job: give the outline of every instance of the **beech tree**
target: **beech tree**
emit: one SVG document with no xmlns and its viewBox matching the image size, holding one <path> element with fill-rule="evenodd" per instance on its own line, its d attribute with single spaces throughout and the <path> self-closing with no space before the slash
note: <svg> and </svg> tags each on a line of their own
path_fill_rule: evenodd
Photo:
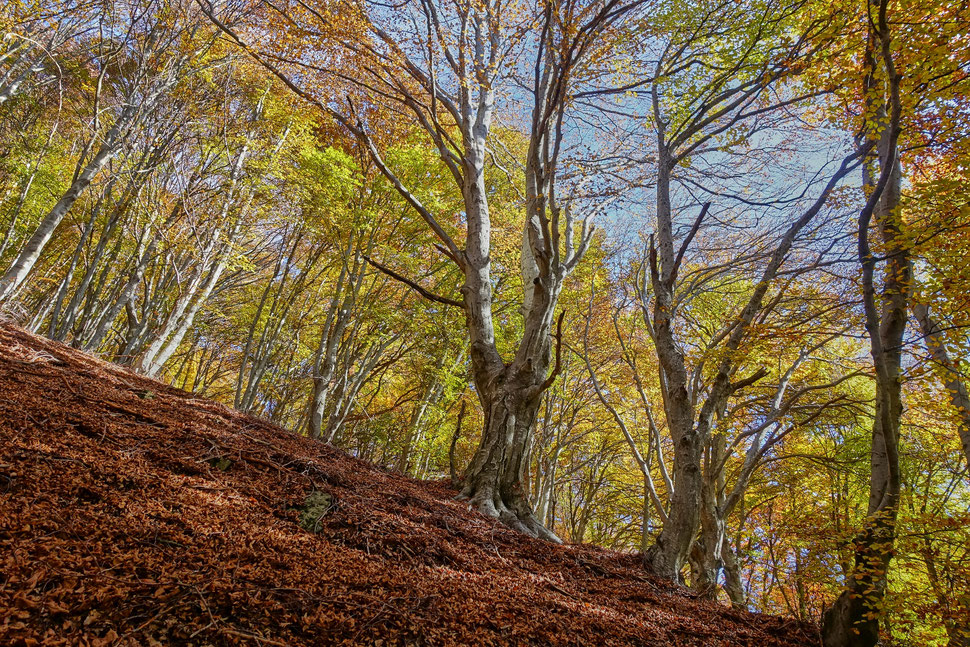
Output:
<svg viewBox="0 0 970 647">
<path fill-rule="evenodd" d="M 823 641 L 827 646 L 874 645 L 880 640 L 880 622 L 884 617 L 891 562 L 895 553 L 899 512 L 904 492 L 900 446 L 903 439 L 906 336 L 909 311 L 914 310 L 930 351 L 939 360 L 948 361 L 934 342 L 941 341 L 929 311 L 914 303 L 914 261 L 920 236 L 931 238 L 956 225 L 919 232 L 904 203 L 904 153 L 918 168 L 923 160 L 950 153 L 964 127 L 958 115 L 967 115 L 966 53 L 951 54 L 952 33 L 944 25 L 966 24 L 965 8 L 943 8 L 931 3 L 909 7 L 923 18 L 900 21 L 887 1 L 865 8 L 866 39 L 862 57 L 864 73 L 858 98 L 860 118 L 859 145 L 864 154 L 863 183 L 865 202 L 858 216 L 858 260 L 862 270 L 861 287 L 865 329 L 869 340 L 875 380 L 874 412 L 872 425 L 867 514 L 853 540 L 854 563 L 845 588 L 823 618 Z M 945 378 L 952 402 L 960 399 L 959 386 L 950 375 Z"/>
<path fill-rule="evenodd" d="M 716 416 L 702 454 L 700 521 L 688 554 L 691 587 L 700 595 L 715 600 L 723 577 L 723 588 L 734 606 L 745 607 L 746 600 L 735 540 L 744 525 L 743 511 L 749 486 L 768 461 L 777 459 L 778 449 L 789 435 L 810 432 L 816 425 L 845 407 L 859 406 L 858 399 L 847 395 L 843 386 L 859 379 L 859 371 L 842 359 L 844 348 L 839 342 L 855 323 L 840 321 L 846 302 L 833 279 L 822 291 L 811 284 L 822 276 L 823 263 L 806 261 L 789 268 L 783 281 L 773 288 L 736 355 L 737 374 L 763 372 L 761 379 L 741 393 L 734 393 L 726 406 Z M 615 303 L 603 303 L 604 297 L 592 294 L 581 354 L 598 397 L 620 429 L 643 479 L 643 551 L 648 550 L 654 534 L 651 522 L 666 523 L 679 513 L 672 508 L 671 447 L 665 409 L 654 402 L 662 402 L 664 388 L 652 342 L 649 289 L 642 262 L 632 269 L 626 291 L 614 293 Z M 720 354 L 723 326 L 744 306 L 755 268 L 717 262 L 720 252 L 696 253 L 686 270 L 678 310 L 678 327 L 690 373 L 692 391 L 701 400 L 709 388 L 711 371 L 704 366 Z M 590 341 L 590 323 L 597 319 L 597 312 L 610 311 L 606 340 Z M 603 346 L 614 349 L 615 357 L 602 359 Z"/>
<path fill-rule="evenodd" d="M 342 43 L 347 50 L 369 62 L 360 81 L 351 81 L 367 99 L 411 113 L 437 150 L 463 196 L 462 228 L 446 225 L 443 214 L 433 214 L 385 161 L 361 107 L 351 99 L 346 110 L 312 97 L 214 15 L 212 19 L 295 89 L 325 110 L 363 142 L 376 165 L 437 236 L 441 253 L 457 265 L 464 278 L 459 298 L 438 295 L 405 278 L 396 276 L 431 300 L 465 310 L 472 374 L 484 414 L 480 445 L 463 475 L 461 495 L 484 513 L 526 533 L 558 541 L 535 517 L 525 485 L 533 428 L 542 394 L 559 374 L 552 343 L 557 302 L 564 280 L 582 259 L 594 230 L 559 193 L 560 162 L 570 101 L 589 66 L 608 48 L 609 36 L 642 2 L 610 0 L 603 2 L 540 3 L 535 9 L 504 2 L 462 3 L 445 7 L 429 1 L 407 8 L 403 15 L 366 3 L 341 5 L 361 28 L 358 41 Z M 526 212 L 522 264 L 525 282 L 523 335 L 506 360 L 496 343 L 493 307 L 492 226 L 485 170 L 494 151 L 491 128 L 498 98 L 512 99 L 517 91 L 531 101 L 524 175 Z M 517 59 L 519 42 L 531 42 L 534 58 Z M 522 91 L 511 88 L 521 64 L 527 73 Z M 332 14 L 310 13 L 320 27 L 332 26 Z M 290 9 L 288 17 L 306 17 L 307 13 Z"/>
<path fill-rule="evenodd" d="M 665 578 L 679 580 L 701 522 L 703 485 L 702 460 L 716 420 L 723 415 L 730 399 L 766 376 L 763 368 L 740 377 L 738 355 L 755 319 L 774 307 L 769 293 L 801 235 L 826 206 L 834 190 L 856 164 L 854 154 L 845 157 L 800 213 L 786 212 L 787 222 L 770 242 L 762 242 L 737 260 L 738 265 L 753 260 L 760 271 L 739 311 L 715 334 L 708 350 L 709 359 L 695 368 L 688 365 L 678 331 L 677 316 L 691 293 L 691 282 L 681 278 L 682 268 L 694 238 L 708 220 L 711 203 L 689 205 L 696 214 L 685 235 L 675 224 L 679 211 L 672 186 L 679 181 L 678 170 L 689 167 L 692 159 L 730 147 L 739 131 L 754 137 L 773 112 L 792 108 L 819 94 L 817 90 L 798 86 L 798 75 L 828 44 L 823 35 L 831 27 L 826 16 L 804 18 L 805 3 L 768 2 L 753 26 L 737 31 L 744 44 L 731 47 L 730 63 L 723 69 L 716 64 L 723 32 L 750 21 L 748 10 L 714 3 L 694 6 L 680 27 L 666 28 L 650 77 L 641 82 L 642 93 L 648 97 L 654 139 L 656 232 L 651 236 L 642 276 L 637 278 L 644 314 L 661 369 L 660 384 L 666 423 L 674 444 L 669 511 L 661 532 L 644 558 L 648 567 Z M 706 385 L 696 384 L 708 360 L 715 368 Z M 684 9 L 678 2 L 665 6 L 669 23 Z M 770 197 L 749 204 L 763 207 L 774 200 Z M 699 73 L 695 67 L 711 68 Z"/>
</svg>

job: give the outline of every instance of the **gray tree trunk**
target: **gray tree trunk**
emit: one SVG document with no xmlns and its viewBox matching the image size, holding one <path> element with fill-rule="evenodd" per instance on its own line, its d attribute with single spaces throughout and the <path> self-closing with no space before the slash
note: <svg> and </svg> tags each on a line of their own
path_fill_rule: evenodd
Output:
<svg viewBox="0 0 970 647">
<path fill-rule="evenodd" d="M 95 155 L 75 178 L 70 187 L 41 222 L 17 258 L 0 280 L 0 302 L 10 297 L 21 284 L 35 264 L 57 227 L 74 204 L 91 182 L 118 151 L 122 143 L 122 134 L 136 117 L 138 110 L 134 105 L 127 105 L 109 131 Z"/>
<path fill-rule="evenodd" d="M 773 249 L 744 307 L 725 332 L 721 347 L 725 351 L 710 384 L 707 395 L 699 409 L 695 404 L 685 358 L 675 336 L 675 289 L 679 265 L 689 237 L 675 254 L 670 193 L 670 174 L 677 161 L 665 139 L 663 126 L 658 128 L 657 247 L 651 246 L 648 271 L 653 294 L 653 312 L 644 308 L 661 368 L 661 389 L 668 427 L 674 442 L 673 491 L 669 500 L 669 516 L 655 542 L 644 556 L 645 564 L 662 577 L 678 582 L 701 522 L 704 480 L 701 461 L 717 415 L 725 409 L 728 399 L 740 389 L 764 376 L 765 372 L 759 371 L 744 379 L 732 381 L 737 365 L 734 356 L 747 336 L 750 326 L 763 307 L 765 297 L 800 232 L 815 218 L 827 201 L 831 193 L 851 167 L 852 158 L 847 158 L 829 181 L 816 201 L 791 223 Z M 645 287 L 640 289 L 642 300 L 647 292 Z M 718 542 L 711 546 L 715 552 L 719 550 Z"/>
<path fill-rule="evenodd" d="M 874 154 L 864 168 L 864 183 L 868 190 L 868 201 L 859 216 L 859 257 L 863 272 L 862 280 L 866 330 L 869 336 L 876 381 L 875 408 L 872 430 L 869 504 L 864 526 L 854 540 L 855 562 L 844 591 L 823 616 L 822 636 L 825 647 L 873 647 L 880 641 L 879 626 L 895 539 L 895 530 L 901 484 L 898 445 L 902 406 L 900 377 L 904 335 L 907 321 L 912 276 L 910 243 L 906 239 L 900 209 L 902 175 L 897 146 L 900 118 L 899 78 L 892 60 L 887 14 L 887 0 L 879 5 L 879 20 L 872 25 L 866 57 L 870 72 L 864 88 L 868 107 L 876 117 L 877 126 L 869 125 L 868 141 L 875 145 Z M 877 260 L 869 247 L 870 223 L 876 225 L 887 263 L 880 293 L 876 290 L 874 278 Z"/>
<path fill-rule="evenodd" d="M 365 270 L 364 256 L 371 250 L 374 241 L 373 235 L 365 242 L 355 235 L 350 238 L 343 252 L 341 270 L 337 278 L 315 355 L 312 376 L 312 390 L 308 405 L 307 434 L 313 438 L 323 438 L 326 431 L 325 421 L 334 379 L 337 372 L 338 355 L 345 332 L 354 315 L 354 310 L 364 278 Z"/>
</svg>

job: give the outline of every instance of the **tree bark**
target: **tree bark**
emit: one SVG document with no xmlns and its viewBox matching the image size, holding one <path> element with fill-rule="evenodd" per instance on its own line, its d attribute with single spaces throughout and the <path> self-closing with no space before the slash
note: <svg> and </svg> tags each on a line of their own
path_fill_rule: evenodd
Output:
<svg viewBox="0 0 970 647">
<path fill-rule="evenodd" d="M 494 377 L 488 394 L 482 398 L 483 406 L 487 406 L 481 442 L 471 463 L 466 471 L 462 492 L 478 509 L 487 515 L 498 518 L 507 525 L 530 535 L 557 541 L 557 537 L 545 528 L 535 516 L 523 485 L 529 465 L 527 448 L 531 443 L 531 435 L 539 404 L 539 397 L 534 377 L 528 372 L 511 368 L 500 372 Z"/>
<path fill-rule="evenodd" d="M 869 72 L 864 88 L 867 105 L 875 116 L 876 124 L 868 124 L 868 140 L 876 153 L 864 167 L 864 183 L 869 190 L 867 202 L 859 217 L 859 256 L 862 267 L 863 304 L 876 378 L 875 410 L 872 428 L 869 504 L 864 526 L 854 540 L 855 560 L 845 590 L 823 616 L 822 636 L 825 647 L 872 647 L 879 642 L 879 623 L 895 541 L 895 529 L 901 485 L 898 444 L 902 406 L 900 382 L 903 338 L 906 327 L 912 275 L 910 246 L 905 237 L 900 209 L 902 175 L 897 146 L 900 118 L 899 78 L 891 54 L 886 0 L 882 0 L 878 8 L 879 18 L 873 24 L 866 55 Z M 869 245 L 870 223 L 875 223 L 887 262 L 880 295 L 876 292 L 874 276 L 877 260 Z"/>
</svg>

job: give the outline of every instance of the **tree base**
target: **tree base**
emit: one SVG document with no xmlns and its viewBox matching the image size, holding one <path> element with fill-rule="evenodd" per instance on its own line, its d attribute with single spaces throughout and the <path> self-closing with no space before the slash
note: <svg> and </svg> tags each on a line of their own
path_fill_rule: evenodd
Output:
<svg viewBox="0 0 970 647">
<path fill-rule="evenodd" d="M 562 540 L 553 532 L 546 528 L 538 519 L 533 512 L 529 503 L 522 494 L 504 498 L 492 487 L 482 486 L 475 488 L 471 483 L 466 483 L 457 498 L 469 502 L 471 506 L 486 516 L 496 519 L 508 527 L 529 536 L 562 545 Z"/>
<path fill-rule="evenodd" d="M 878 621 L 865 618 L 861 596 L 850 591 L 844 591 L 837 600 L 824 612 L 822 626 L 822 643 L 824 647 L 874 647 L 879 641 Z"/>
<path fill-rule="evenodd" d="M 675 555 L 671 555 L 669 550 L 665 550 L 665 538 L 661 535 L 649 549 L 642 555 L 642 563 L 644 568 L 659 577 L 681 585 L 685 584 L 681 571 L 683 564 L 678 562 Z"/>
</svg>

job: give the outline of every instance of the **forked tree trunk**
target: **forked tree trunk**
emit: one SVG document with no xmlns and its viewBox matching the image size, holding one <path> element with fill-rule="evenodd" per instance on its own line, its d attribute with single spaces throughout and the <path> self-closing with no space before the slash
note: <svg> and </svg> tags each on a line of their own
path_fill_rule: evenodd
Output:
<svg viewBox="0 0 970 647">
<path fill-rule="evenodd" d="M 531 306 L 527 313 L 524 334 L 513 360 L 507 365 L 497 352 L 491 318 L 491 283 L 476 283 L 477 273 L 470 272 L 466 275 L 465 306 L 471 340 L 470 351 L 473 379 L 483 408 L 484 418 L 480 444 L 464 475 L 461 494 L 483 513 L 499 519 L 507 525 L 530 535 L 553 541 L 560 541 L 534 514 L 527 487 L 533 432 L 544 388 L 548 387 L 552 352 L 552 317 L 562 283 L 561 276 L 554 273 L 535 278 Z M 482 245 L 480 258 L 487 259 L 487 247 Z"/>
<path fill-rule="evenodd" d="M 651 236 L 648 265 L 643 271 L 643 286 L 639 289 L 642 308 L 660 365 L 660 382 L 667 425 L 674 444 L 673 491 L 669 496 L 669 514 L 654 544 L 644 555 L 644 565 L 659 576 L 672 581 L 679 581 L 701 521 L 703 485 L 702 457 L 718 414 L 723 412 L 730 398 L 740 390 L 764 377 L 768 373 L 762 368 L 746 378 L 736 379 L 737 357 L 755 319 L 763 310 L 765 297 L 802 230 L 812 221 L 826 204 L 831 193 L 850 170 L 854 155 L 845 159 L 814 202 L 792 221 L 765 260 L 765 265 L 744 306 L 735 320 L 725 326 L 719 346 L 721 357 L 703 400 L 692 389 L 693 383 L 677 333 L 678 288 L 677 277 L 684 256 L 710 205 L 704 205 L 691 230 L 679 245 L 675 245 L 671 193 L 672 173 L 682 158 L 676 147 L 684 145 L 682 133 L 668 142 L 665 123 L 657 124 L 656 241 Z M 655 96 L 655 110 L 661 110 Z M 651 296 L 652 309 L 646 304 Z"/>
<path fill-rule="evenodd" d="M 440 20 L 436 4 L 425 5 L 428 31 L 440 37 L 429 40 L 451 61 L 453 48 L 470 63 L 460 66 L 456 95 L 441 86 L 435 76 L 423 73 L 423 64 L 413 64 L 386 30 L 371 24 L 372 34 L 394 52 L 392 67 L 397 67 L 422 90 L 420 96 L 401 83 L 386 85 L 387 92 L 415 112 L 462 193 L 465 221 L 463 246 L 453 238 L 448 228 L 412 194 L 384 161 L 352 104 L 353 121 L 318 102 L 361 140 L 378 168 L 439 239 L 438 249 L 459 267 L 464 276 L 461 301 L 436 295 L 412 281 L 403 281 L 430 300 L 464 309 L 473 379 L 485 414 L 481 442 L 463 478 L 462 496 L 484 513 L 532 535 L 558 541 L 536 518 L 528 499 L 527 476 L 532 433 L 541 397 L 558 372 L 559 361 L 550 373 L 552 320 L 563 281 L 584 255 L 593 233 L 585 224 L 574 241 L 574 219 L 568 206 L 561 207 L 556 200 L 557 167 L 574 72 L 589 51 L 589 40 L 630 11 L 636 4 L 619 4 L 609 11 L 601 11 L 580 27 L 551 3 L 543 5 L 540 33 L 545 46 L 539 49 L 531 93 L 534 100 L 525 172 L 526 206 L 523 272 L 529 279 L 524 297 L 525 327 L 513 358 L 507 364 L 497 349 L 492 309 L 491 226 L 485 170 L 491 153 L 488 142 L 498 89 L 503 81 L 507 44 L 501 17 L 471 4 L 455 8 L 462 26 L 455 42 L 441 30 L 450 20 Z M 454 130 L 440 126 L 439 101 L 454 125 Z M 382 77 L 373 81 L 381 87 L 388 82 Z M 389 60 L 378 54 L 384 70 Z M 425 94 L 432 96 L 429 115 Z"/>
<path fill-rule="evenodd" d="M 533 511 L 526 486 L 533 430 L 541 398 L 540 384 L 545 378 L 549 363 L 547 351 L 545 362 L 540 356 L 530 369 L 515 362 L 494 377 L 489 385 L 475 385 L 479 388 L 487 386 L 487 391 L 480 391 L 485 417 L 481 441 L 463 481 L 462 496 L 467 498 L 483 513 L 497 518 L 507 525 L 530 535 L 558 542 L 556 535 L 545 528 Z"/>
</svg>

